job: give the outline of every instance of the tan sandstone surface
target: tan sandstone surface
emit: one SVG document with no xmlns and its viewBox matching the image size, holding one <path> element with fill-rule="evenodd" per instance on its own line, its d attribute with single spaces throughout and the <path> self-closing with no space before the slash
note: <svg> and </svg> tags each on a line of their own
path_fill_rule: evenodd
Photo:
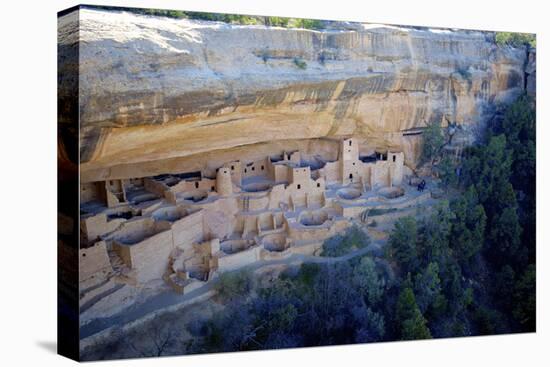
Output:
<svg viewBox="0 0 550 367">
<path fill-rule="evenodd" d="M 487 119 L 495 103 L 509 101 L 523 90 L 526 84 L 525 64 L 527 55 L 524 49 L 496 46 L 491 32 L 409 28 L 368 24 L 351 24 L 348 28 L 319 31 L 258 26 L 247 26 L 183 19 L 179 20 L 85 9 L 80 11 L 80 33 L 75 37 L 75 23 L 60 21 L 60 47 L 79 41 L 80 65 L 80 140 L 81 178 L 83 182 L 144 176 L 206 167 L 213 158 L 220 160 L 212 166 L 237 158 L 246 159 L 293 150 L 306 151 L 312 145 L 328 157 L 336 155 L 337 145 L 332 140 L 352 136 L 363 139 L 374 149 L 393 149 L 403 151 L 407 165 L 413 166 L 418 153 L 419 136 L 410 134 L 432 121 L 453 122 L 467 126 L 472 131 Z"/>
</svg>

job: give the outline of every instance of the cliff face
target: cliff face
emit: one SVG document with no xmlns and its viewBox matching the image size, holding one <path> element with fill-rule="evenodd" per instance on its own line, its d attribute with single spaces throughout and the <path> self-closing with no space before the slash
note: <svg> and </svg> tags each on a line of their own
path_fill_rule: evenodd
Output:
<svg viewBox="0 0 550 367">
<path fill-rule="evenodd" d="M 468 31 L 424 30 L 378 25 L 353 25 L 353 29 L 317 31 L 232 25 L 189 20 L 176 20 L 93 10 L 80 10 L 80 139 L 81 171 L 83 181 L 154 174 L 189 166 L 199 154 L 216 151 L 231 157 L 232 151 L 244 155 L 247 147 L 259 147 L 267 153 L 299 144 L 311 144 L 317 138 L 337 138 L 352 135 L 365 139 L 372 147 L 405 150 L 407 164 L 414 164 L 419 139 L 406 133 L 431 121 L 458 122 L 473 131 L 482 123 L 495 102 L 507 102 L 523 90 L 527 83 L 525 79 L 526 52 L 522 49 L 495 46 L 490 33 Z M 60 43 L 70 42 L 70 32 L 60 32 Z M 67 22 L 59 28 L 72 26 Z"/>
</svg>

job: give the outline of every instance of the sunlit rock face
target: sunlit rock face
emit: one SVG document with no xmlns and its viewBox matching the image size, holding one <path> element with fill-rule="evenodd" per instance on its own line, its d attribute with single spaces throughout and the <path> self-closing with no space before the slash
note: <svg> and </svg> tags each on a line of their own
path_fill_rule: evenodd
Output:
<svg viewBox="0 0 550 367">
<path fill-rule="evenodd" d="M 258 26 L 243 26 L 209 22 L 140 16 L 126 13 L 80 9 L 80 138 L 81 172 L 83 181 L 131 177 L 175 171 L 207 163 L 206 154 L 217 152 L 216 157 L 247 159 L 247 154 L 275 154 L 298 145 L 318 144 L 326 148 L 326 155 L 334 154 L 330 139 L 354 135 L 373 149 L 398 149 L 404 151 L 407 164 L 413 166 L 418 155 L 419 136 L 402 133 L 426 126 L 429 121 L 454 122 L 468 126 L 473 131 L 487 119 L 495 103 L 509 101 L 525 88 L 526 50 L 494 45 L 492 33 L 403 28 L 382 25 L 354 24 L 344 30 L 317 31 Z M 61 33 L 60 43 L 69 42 L 71 32 Z"/>
</svg>

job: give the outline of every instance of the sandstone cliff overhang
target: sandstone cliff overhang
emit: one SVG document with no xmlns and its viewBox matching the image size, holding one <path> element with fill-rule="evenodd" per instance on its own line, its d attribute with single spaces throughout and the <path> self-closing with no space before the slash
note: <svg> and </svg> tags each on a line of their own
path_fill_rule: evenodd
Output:
<svg viewBox="0 0 550 367">
<path fill-rule="evenodd" d="M 79 44 L 80 144 L 81 173 L 84 181 L 137 176 L 140 165 L 149 165 L 163 174 L 162 162 L 213 151 L 224 151 L 239 147 L 300 139 L 354 136 L 366 138 L 379 148 L 391 147 L 405 152 L 407 162 L 413 159 L 415 148 L 403 136 L 403 132 L 424 127 L 429 121 L 454 122 L 470 126 L 482 124 L 496 102 L 507 102 L 523 91 L 526 84 L 524 71 L 526 54 L 525 49 L 496 46 L 492 32 L 421 29 L 359 23 L 355 29 L 318 31 L 259 26 L 247 26 L 183 19 L 179 20 L 120 12 L 80 9 L 78 24 L 60 17 L 59 47 Z"/>
</svg>

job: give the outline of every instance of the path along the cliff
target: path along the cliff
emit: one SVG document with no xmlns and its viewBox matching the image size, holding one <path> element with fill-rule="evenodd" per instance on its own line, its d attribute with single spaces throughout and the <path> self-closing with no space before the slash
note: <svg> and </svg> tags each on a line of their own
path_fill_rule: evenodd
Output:
<svg viewBox="0 0 550 367">
<path fill-rule="evenodd" d="M 96 336 L 102 335 L 117 326 L 123 326 L 140 320 L 153 315 L 158 315 L 164 312 L 171 312 L 211 298 L 214 294 L 213 289 L 218 279 L 213 279 L 200 288 L 182 295 L 174 292 L 170 289 L 152 296 L 141 302 L 135 303 L 112 316 L 103 318 L 96 318 L 80 327 L 80 336 L 81 342 L 88 338 L 95 339 Z M 290 266 L 296 266 L 306 263 L 329 264 L 345 261 L 368 254 L 376 256 L 382 256 L 382 248 L 388 239 L 383 238 L 374 240 L 371 235 L 371 242 L 369 246 L 352 251 L 345 255 L 338 257 L 326 257 L 293 253 L 285 258 L 273 260 L 262 260 L 236 271 L 246 269 L 252 271 L 257 271 L 261 269 L 279 265 Z M 418 218 L 427 216 L 439 200 L 431 198 L 420 205 L 400 210 L 396 213 L 386 217 L 390 220 L 379 222 L 377 229 L 388 233 L 397 219 L 404 216 L 413 215 Z"/>
<path fill-rule="evenodd" d="M 200 288 L 182 295 L 176 293 L 171 290 L 163 292 L 149 298 L 143 302 L 130 306 L 117 314 L 110 317 L 94 319 L 80 328 L 80 340 L 88 338 L 117 325 L 124 325 L 135 321 L 152 313 L 159 313 L 170 308 L 172 311 L 178 304 L 182 307 L 189 305 L 191 300 L 201 298 L 213 289 L 218 279 L 214 279 Z M 263 260 L 244 268 L 253 271 L 259 270 L 260 268 L 277 265 L 285 265 L 287 266 L 298 265 L 305 263 L 332 263 L 350 260 L 350 259 L 368 254 L 378 254 L 384 241 L 377 241 L 364 248 L 358 249 L 340 257 L 323 257 L 311 255 L 297 254 L 292 254 L 286 258 L 274 260 Z"/>
</svg>

